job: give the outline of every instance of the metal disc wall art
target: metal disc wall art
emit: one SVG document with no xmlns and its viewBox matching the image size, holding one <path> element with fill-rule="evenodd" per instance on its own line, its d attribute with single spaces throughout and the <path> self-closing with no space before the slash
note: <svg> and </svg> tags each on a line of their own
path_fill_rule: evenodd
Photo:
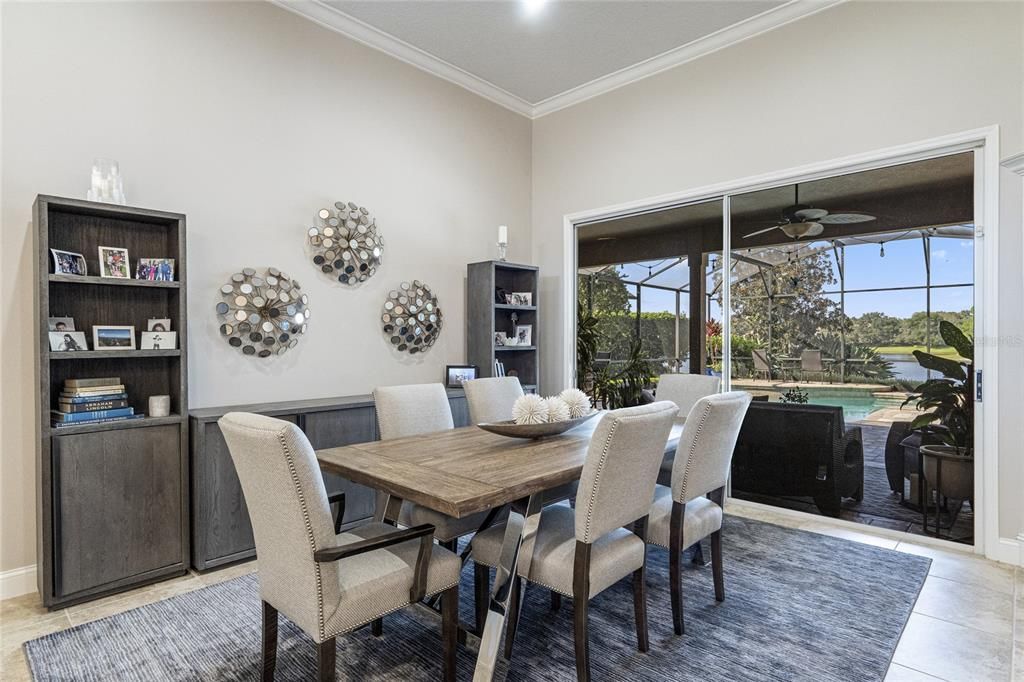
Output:
<svg viewBox="0 0 1024 682">
<path fill-rule="evenodd" d="M 384 246 L 374 218 L 365 207 L 339 201 L 335 203 L 333 209 L 323 208 L 318 211 L 318 225 L 308 229 L 308 237 L 313 250 L 313 263 L 324 273 L 336 278 L 343 284 L 354 285 L 365 281 L 374 275 L 382 260 Z"/>
<path fill-rule="evenodd" d="M 262 276 L 250 267 L 232 275 L 230 281 L 220 288 L 223 300 L 215 305 L 220 322 L 220 333 L 232 347 L 239 349 L 243 354 L 265 358 L 275 354 L 279 355 L 296 346 L 300 337 L 306 332 L 310 315 L 307 295 L 303 293 L 298 282 L 276 268 L 269 267 Z"/>
<path fill-rule="evenodd" d="M 411 284 L 403 281 L 398 289 L 390 291 L 384 304 L 381 319 L 383 331 L 395 350 L 414 354 L 426 351 L 434 344 L 442 328 L 443 316 L 436 297 L 428 286 L 415 279 Z"/>
</svg>

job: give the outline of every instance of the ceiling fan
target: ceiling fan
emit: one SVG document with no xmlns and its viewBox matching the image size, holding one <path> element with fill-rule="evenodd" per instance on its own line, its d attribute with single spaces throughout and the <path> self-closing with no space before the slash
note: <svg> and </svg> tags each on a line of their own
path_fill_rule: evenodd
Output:
<svg viewBox="0 0 1024 682">
<path fill-rule="evenodd" d="M 744 235 L 744 239 L 769 232 L 778 229 L 792 239 L 818 236 L 823 232 L 825 224 L 849 224 L 873 221 L 876 216 L 860 213 L 831 213 L 825 209 L 812 207 L 799 202 L 799 185 L 794 185 L 794 204 L 782 210 L 781 219 L 773 226 Z"/>
</svg>

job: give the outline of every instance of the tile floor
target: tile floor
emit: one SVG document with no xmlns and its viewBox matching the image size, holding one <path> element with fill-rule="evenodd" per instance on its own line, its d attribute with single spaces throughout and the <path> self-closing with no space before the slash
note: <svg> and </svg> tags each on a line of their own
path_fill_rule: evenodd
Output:
<svg viewBox="0 0 1024 682">
<path fill-rule="evenodd" d="M 980 559 L 967 553 L 937 549 L 829 524 L 825 519 L 785 515 L 769 509 L 732 505 L 729 513 L 932 558 L 930 573 L 895 653 L 885 682 L 1009 682 L 1024 682 L 1024 570 Z M 255 571 L 255 564 L 250 562 L 201 575 L 195 573 L 115 596 L 53 612 L 45 612 L 34 594 L 0 601 L 0 679 L 9 682 L 30 680 L 22 645 L 27 640 Z"/>
</svg>

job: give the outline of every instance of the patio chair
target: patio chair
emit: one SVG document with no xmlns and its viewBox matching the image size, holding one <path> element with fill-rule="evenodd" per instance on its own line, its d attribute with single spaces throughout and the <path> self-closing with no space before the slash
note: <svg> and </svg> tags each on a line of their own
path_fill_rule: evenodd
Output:
<svg viewBox="0 0 1024 682">
<path fill-rule="evenodd" d="M 859 501 L 863 498 L 864 464 L 863 438 L 860 427 L 846 427 L 842 407 L 768 402 L 752 402 L 747 411 L 735 449 L 732 465 L 732 485 L 734 490 L 772 497 L 811 496 L 822 514 L 838 517 L 844 496 Z"/>
<path fill-rule="evenodd" d="M 819 350 L 812 350 L 808 349 L 801 352 L 800 361 L 801 372 L 806 379 L 806 375 L 818 375 L 821 380 L 824 381 L 826 372 L 822 357 L 822 352 Z"/>
<path fill-rule="evenodd" d="M 756 349 L 752 351 L 752 355 L 755 377 L 756 378 L 763 374 L 765 379 L 771 380 L 772 374 L 767 350 L 763 349 Z"/>
</svg>

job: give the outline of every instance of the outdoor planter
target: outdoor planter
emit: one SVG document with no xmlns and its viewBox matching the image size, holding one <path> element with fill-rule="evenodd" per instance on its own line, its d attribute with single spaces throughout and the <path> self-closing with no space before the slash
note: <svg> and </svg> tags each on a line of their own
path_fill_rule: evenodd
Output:
<svg viewBox="0 0 1024 682">
<path fill-rule="evenodd" d="M 920 450 L 924 467 L 924 474 L 929 486 L 934 488 L 943 497 L 958 500 L 974 500 L 974 458 L 963 449 L 947 445 L 921 445 Z"/>
</svg>

